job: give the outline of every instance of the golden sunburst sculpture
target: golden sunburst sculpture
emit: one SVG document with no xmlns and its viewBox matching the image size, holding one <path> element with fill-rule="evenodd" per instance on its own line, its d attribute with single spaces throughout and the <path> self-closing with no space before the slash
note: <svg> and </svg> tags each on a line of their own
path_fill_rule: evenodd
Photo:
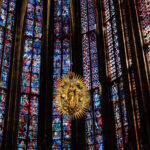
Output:
<svg viewBox="0 0 150 150">
<path fill-rule="evenodd" d="M 76 119 L 82 117 L 85 113 L 87 109 L 89 106 L 90 99 L 89 92 L 85 84 L 83 79 L 74 73 L 73 72 L 69 72 L 68 74 L 60 79 L 57 84 L 55 99 L 56 101 L 56 106 L 60 112 L 62 114 L 69 115 L 71 119 Z"/>
</svg>

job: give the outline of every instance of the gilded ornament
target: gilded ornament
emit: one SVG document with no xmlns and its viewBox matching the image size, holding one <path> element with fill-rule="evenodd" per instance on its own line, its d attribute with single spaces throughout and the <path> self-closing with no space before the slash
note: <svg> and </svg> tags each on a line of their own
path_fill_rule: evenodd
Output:
<svg viewBox="0 0 150 150">
<path fill-rule="evenodd" d="M 71 119 L 78 118 L 82 117 L 85 113 L 89 105 L 89 100 L 90 102 L 89 92 L 85 84 L 83 79 L 77 75 L 76 76 L 73 72 L 69 72 L 66 76 L 62 77 L 58 83 L 57 82 L 57 86 L 55 98 L 56 102 L 56 106 L 61 113 L 65 115 L 70 116 Z"/>
</svg>

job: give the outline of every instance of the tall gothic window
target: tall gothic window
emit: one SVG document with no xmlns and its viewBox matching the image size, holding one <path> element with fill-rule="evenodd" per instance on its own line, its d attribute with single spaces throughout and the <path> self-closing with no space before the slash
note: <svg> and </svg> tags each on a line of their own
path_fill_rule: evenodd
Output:
<svg viewBox="0 0 150 150">
<path fill-rule="evenodd" d="M 67 74 L 70 70 L 70 51 L 71 47 L 70 43 L 70 34 L 71 30 L 70 25 L 71 27 L 70 7 L 69 0 L 54 0 L 54 47 L 53 66 L 53 82 L 54 80 L 53 87 L 53 94 L 55 94 L 56 93 L 55 88 L 56 88 L 58 79 L 62 76 Z M 53 100 L 53 107 L 52 126 L 52 137 L 53 143 L 52 148 L 55 149 L 67 149 L 69 150 L 71 146 L 71 120 L 66 117 L 65 115 L 61 115 L 58 111 L 56 107 L 55 100 Z"/>
<path fill-rule="evenodd" d="M 82 47 L 83 67 L 83 73 L 84 79 L 89 90 L 90 90 L 91 96 L 91 104 L 86 116 L 86 144 L 87 142 L 86 148 L 89 149 L 97 149 L 102 150 L 103 148 L 103 144 L 102 125 L 101 106 L 100 91 L 99 86 L 100 88 L 99 75 L 98 63 L 97 44 L 96 35 L 95 31 L 96 27 L 95 12 L 94 1 L 92 0 L 80 0 L 81 10 L 81 25 L 82 43 Z"/>
<path fill-rule="evenodd" d="M 24 46 L 22 74 L 21 85 L 21 93 L 20 100 L 19 115 L 18 130 L 17 145 L 18 149 L 37 149 L 38 125 L 39 99 L 39 94 L 40 94 L 39 90 L 40 74 L 40 67 L 41 51 L 41 47 L 42 25 L 42 10 L 43 12 L 42 0 L 28 0 L 26 15 L 24 33 Z"/>
<path fill-rule="evenodd" d="M 111 87 L 110 85 L 110 89 L 111 101 L 113 102 L 113 106 L 115 122 L 115 130 L 116 134 L 117 148 L 120 149 L 124 149 L 125 145 L 127 144 L 128 136 L 128 126 L 127 115 L 125 98 L 124 87 L 122 76 L 122 68 L 120 60 L 120 53 L 118 36 L 117 25 L 116 16 L 114 7 L 113 0 L 104 0 L 104 17 L 105 33 L 105 37 L 106 47 L 105 47 L 107 59 L 108 81 L 109 80 Z"/>
<path fill-rule="evenodd" d="M 124 7 L 121 9 L 123 9 L 122 14 L 123 14 L 124 28 L 124 32 L 126 44 L 127 55 L 128 61 L 127 65 L 128 73 L 130 74 L 129 81 L 129 85 L 131 85 L 130 88 L 130 93 L 132 98 L 130 99 L 134 99 L 131 101 L 133 101 L 132 106 L 134 112 L 135 110 L 135 113 L 133 114 L 135 130 L 136 134 L 136 139 L 138 142 L 138 135 L 140 139 L 141 138 L 138 134 L 141 129 L 141 114 L 139 105 L 140 97 L 138 96 L 136 79 L 136 75 L 134 70 L 134 66 L 133 53 L 131 46 L 131 38 L 129 36 L 129 30 L 127 24 L 127 20 L 128 16 Z"/>
<path fill-rule="evenodd" d="M 146 44 L 148 46 L 145 50 L 145 53 L 147 60 L 148 67 L 149 71 L 149 75 L 150 73 L 150 1 L 148 0 L 137 0 L 138 9 L 140 22 L 142 32 L 144 44 Z"/>
<path fill-rule="evenodd" d="M 4 134 L 3 131 L 4 127 L 5 113 L 6 102 L 8 85 L 8 79 L 10 67 L 11 57 L 12 52 L 12 48 L 14 33 L 15 12 L 16 4 L 16 0 L 2 0 L 1 4 L 0 13 L 0 148 L 1 146 Z"/>
</svg>

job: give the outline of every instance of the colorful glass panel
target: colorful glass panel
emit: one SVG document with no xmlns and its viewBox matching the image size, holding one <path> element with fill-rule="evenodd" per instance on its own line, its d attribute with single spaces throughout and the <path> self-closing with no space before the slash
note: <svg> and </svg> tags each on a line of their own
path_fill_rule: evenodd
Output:
<svg viewBox="0 0 150 150">
<path fill-rule="evenodd" d="M 124 149 L 125 144 L 127 144 L 128 136 L 128 126 L 127 115 L 125 98 L 125 94 L 123 85 L 123 81 L 121 77 L 122 75 L 122 71 L 120 59 L 120 55 L 119 44 L 117 26 L 115 14 L 115 10 L 113 2 L 113 0 L 104 0 L 104 19 L 106 31 L 105 34 L 106 44 L 107 64 L 108 74 L 109 80 L 111 84 L 111 89 L 110 87 L 111 95 L 111 99 L 113 103 L 114 114 L 116 131 L 117 148 L 120 149 Z M 120 82 L 119 83 L 115 83 L 116 78 L 120 78 Z M 124 132 L 124 137 L 122 133 L 122 132 Z M 122 119 L 121 117 L 122 115 Z"/>
<path fill-rule="evenodd" d="M 137 3 L 138 3 L 138 7 L 140 19 L 141 26 L 144 39 L 144 43 L 147 44 L 150 42 L 150 31 L 149 33 L 150 29 L 150 25 L 149 12 L 149 8 L 150 4 L 148 4 L 148 1 L 144 0 L 140 1 L 142 0 L 138 0 Z"/>
<path fill-rule="evenodd" d="M 123 142 L 122 129 L 121 118 L 121 114 L 119 106 L 119 97 L 117 84 L 114 84 L 111 89 L 111 98 L 113 102 L 114 111 L 115 119 L 116 132 L 117 144 L 118 149 L 122 149 L 123 147 Z"/>
<path fill-rule="evenodd" d="M 126 145 L 128 141 L 128 125 L 127 112 L 126 108 L 125 95 L 123 84 L 122 78 L 121 81 L 119 85 L 120 94 L 120 98 L 122 111 L 122 117 L 124 129 L 124 139 Z"/>
<path fill-rule="evenodd" d="M 87 11 L 87 0 L 81 0 L 80 4 L 81 2 L 81 31 L 82 33 L 86 33 L 88 30 L 88 24 Z"/>
<path fill-rule="evenodd" d="M 27 17 L 25 23 L 26 23 L 25 30 L 25 38 L 24 44 L 23 65 L 21 85 L 21 94 L 19 112 L 18 134 L 17 145 L 18 149 L 37 149 L 38 126 L 39 101 L 40 76 L 40 72 L 41 52 L 41 42 L 42 30 L 41 32 L 42 24 L 42 13 L 43 9 L 42 4 L 42 0 L 28 0 L 27 10 L 26 15 Z M 39 26 L 36 25 L 38 24 Z"/>
<path fill-rule="evenodd" d="M 63 75 L 67 74 L 70 70 L 70 44 L 70 31 L 71 33 L 70 24 L 70 7 L 69 0 L 55 0 L 54 3 L 54 38 L 55 36 L 54 47 L 53 66 L 53 71 L 54 69 L 53 76 L 53 94 L 57 93 L 56 92 L 57 83 L 60 77 Z M 71 146 L 71 120 L 67 118 L 65 117 L 67 116 L 62 116 L 56 107 L 55 99 L 53 99 L 53 107 L 52 126 L 52 141 L 53 139 L 52 149 L 67 149 L 69 150 Z"/>
<path fill-rule="evenodd" d="M 99 80 L 98 58 L 97 53 L 97 45 L 95 29 L 96 29 L 95 10 L 94 4 L 92 0 L 82 0 L 80 1 L 81 7 L 81 24 L 82 42 L 82 46 L 83 66 L 83 75 L 86 85 L 91 92 L 91 105 L 87 113 L 85 127 L 86 125 L 86 135 L 87 149 L 103 149 L 103 145 L 102 126 L 101 107 L 99 90 L 98 90 L 100 85 Z"/>
<path fill-rule="evenodd" d="M 13 35 L 14 28 L 15 16 L 16 0 L 3 0 L 1 1 L 0 16 L 0 149 L 1 147 L 2 141 L 4 134 L 3 132 L 4 128 L 5 112 L 6 102 L 8 83 L 8 79 L 10 66 L 11 60 L 12 49 L 13 39 L 14 33 Z"/>
<path fill-rule="evenodd" d="M 82 48 L 85 50 L 82 51 L 83 59 L 83 73 L 84 79 L 86 83 L 86 84 L 88 87 L 89 90 L 91 86 L 91 82 L 90 75 L 91 77 L 90 73 L 91 75 L 90 68 L 90 64 L 89 49 L 89 45 L 88 41 L 89 43 L 89 39 L 87 35 L 88 34 L 84 34 L 82 40 Z"/>
<path fill-rule="evenodd" d="M 90 50 L 91 62 L 91 66 L 92 80 L 92 87 L 94 88 L 99 87 L 100 83 L 99 85 L 99 78 L 98 63 L 97 52 L 96 39 L 96 35 L 93 31 L 90 35 Z"/>
<path fill-rule="evenodd" d="M 143 36 L 144 44 L 147 44 L 148 46 L 146 50 L 145 50 L 147 61 L 149 72 L 150 74 L 150 2 L 147 0 L 138 0 L 137 2 L 138 6 L 138 10 L 139 14 L 140 22 L 141 27 Z"/>
<path fill-rule="evenodd" d="M 91 31 L 95 29 L 96 29 L 95 12 L 93 0 L 82 0 L 80 1 L 81 7 L 81 32 L 83 33 L 87 33 L 85 32 Z"/>
<path fill-rule="evenodd" d="M 91 0 L 88 0 L 88 13 L 89 27 L 89 31 L 91 31 L 95 29 L 96 27 L 95 13 L 94 11 L 95 11 L 94 7 L 94 3 L 93 2 L 95 1 Z"/>
<path fill-rule="evenodd" d="M 61 16 L 62 12 L 62 6 L 61 8 L 62 4 L 62 1 L 60 0 L 55 0 L 54 5 L 55 5 L 54 8 L 54 35 L 57 36 L 61 36 L 62 21 L 62 14 Z"/>
</svg>

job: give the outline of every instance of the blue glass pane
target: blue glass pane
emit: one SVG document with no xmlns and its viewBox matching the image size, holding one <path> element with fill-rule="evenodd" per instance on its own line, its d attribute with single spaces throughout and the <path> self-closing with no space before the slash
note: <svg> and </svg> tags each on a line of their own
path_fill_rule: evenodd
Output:
<svg viewBox="0 0 150 150">
<path fill-rule="evenodd" d="M 87 139 L 87 143 L 90 145 L 94 144 L 94 137 L 92 136 L 88 136 Z M 93 150 L 94 150 L 94 149 L 93 148 Z"/>
<path fill-rule="evenodd" d="M 98 143 L 97 142 L 96 147 L 98 150 L 103 150 L 104 148 L 103 147 L 103 143 Z M 99 136 L 96 138 L 98 142 L 101 141 L 102 141 L 102 137 Z"/>
<path fill-rule="evenodd" d="M 9 9 L 10 12 L 14 13 L 15 11 L 16 4 L 16 0 L 10 0 Z"/>
<path fill-rule="evenodd" d="M 61 150 L 61 140 L 55 140 L 54 138 L 52 148 L 56 149 Z"/>
<path fill-rule="evenodd" d="M 12 30 L 13 30 L 14 26 L 14 24 L 15 20 L 14 22 L 15 17 L 13 13 L 9 13 L 7 23 L 7 29 Z"/>
<path fill-rule="evenodd" d="M 32 20 L 27 19 L 26 22 L 26 35 L 29 36 L 33 36 L 33 27 L 34 21 Z"/>
<path fill-rule="evenodd" d="M 1 5 L 2 8 L 7 9 L 8 7 L 8 1 L 10 0 L 2 0 Z"/>
<path fill-rule="evenodd" d="M 25 72 L 30 72 L 31 70 L 31 63 L 32 55 L 29 53 L 25 53 L 23 57 L 23 65 L 24 63 L 23 70 Z"/>
<path fill-rule="evenodd" d="M 61 117 L 58 113 L 56 116 L 53 116 L 53 121 L 51 122 L 56 123 L 60 123 L 61 121 Z"/>
<path fill-rule="evenodd" d="M 18 138 L 17 140 L 18 150 L 25 149 L 26 149 L 26 139 L 20 139 Z"/>
<path fill-rule="evenodd" d="M 6 10 L 2 8 L 1 7 L 0 14 L 0 24 L 1 26 L 5 26 L 6 22 L 7 12 L 7 10 Z"/>
<path fill-rule="evenodd" d="M 82 33 L 86 33 L 88 30 L 88 24 L 87 11 L 87 0 L 81 0 L 81 31 Z"/>
<path fill-rule="evenodd" d="M 35 10 L 34 4 L 28 2 L 27 9 L 27 18 L 31 20 L 34 20 L 34 14 L 35 16 L 34 12 L 34 8 Z"/>
<path fill-rule="evenodd" d="M 2 46 L 3 42 L 4 30 L 3 28 L 0 28 L 0 43 Z"/>
<path fill-rule="evenodd" d="M 88 111 L 86 115 L 86 119 L 89 120 L 89 119 L 93 118 L 93 113 Z"/>
<path fill-rule="evenodd" d="M 40 62 L 41 58 L 40 60 L 40 54 L 38 55 L 34 54 L 33 57 L 32 71 L 34 73 L 40 74 Z"/>
<path fill-rule="evenodd" d="M 89 29 L 90 31 L 95 29 L 96 28 L 95 19 L 95 12 L 94 7 L 93 0 L 88 0 L 88 10 L 89 24 Z"/>
<path fill-rule="evenodd" d="M 102 118 L 100 110 L 98 110 L 94 112 L 95 122 L 95 132 L 98 134 L 102 136 Z M 101 140 L 101 142 L 102 142 L 102 141 Z"/>
<path fill-rule="evenodd" d="M 86 129 L 86 132 L 87 136 L 90 136 L 94 134 L 93 129 L 94 129 L 93 126 L 93 118 L 89 119 L 91 120 L 86 120 L 86 127 L 85 125 Z"/>
<path fill-rule="evenodd" d="M 39 94 L 39 84 L 40 76 L 37 74 L 32 74 L 31 88 L 31 92 L 35 94 Z"/>
<path fill-rule="evenodd" d="M 0 30 L 0 67 L 1 65 L 2 59 L 3 45 L 4 31 L 1 27 Z"/>
<path fill-rule="evenodd" d="M 83 36 L 82 43 L 82 48 L 83 62 L 83 73 L 84 79 L 86 83 L 86 85 L 88 88 L 89 90 L 91 86 L 91 82 L 90 75 L 91 77 L 90 72 L 90 62 L 89 47 L 89 42 L 88 44 L 89 40 L 88 37 L 85 33 Z"/>
<path fill-rule="evenodd" d="M 70 52 L 69 54 L 70 48 L 70 42 L 69 44 L 70 41 L 66 39 L 63 41 L 63 63 L 62 61 L 63 65 L 63 73 L 65 74 L 69 72 L 70 70 Z"/>
<path fill-rule="evenodd" d="M 33 132 L 38 131 L 38 116 L 34 115 L 30 117 L 29 128 L 30 131 L 35 131 Z"/>
<path fill-rule="evenodd" d="M 69 36 L 70 32 L 70 16 L 69 3 L 68 5 L 69 1 L 63 1 L 62 14 L 62 16 L 63 30 L 64 37 L 65 35 Z"/>
<path fill-rule="evenodd" d="M 0 90 L 0 146 L 1 146 L 3 134 L 4 122 L 5 111 L 6 99 L 6 94 L 4 90 Z"/>
<path fill-rule="evenodd" d="M 41 22 L 36 22 L 35 24 L 35 28 L 34 33 L 35 37 L 40 38 L 41 38 L 42 34 L 42 26 Z"/>
<path fill-rule="evenodd" d="M 54 32 L 55 36 L 60 36 L 61 34 L 61 29 L 62 25 L 61 20 L 62 17 L 61 16 L 62 11 L 60 10 L 62 10 L 61 7 L 61 1 L 59 0 L 55 0 L 54 16 Z"/>
<path fill-rule="evenodd" d="M 30 53 L 31 55 L 32 51 L 32 45 L 33 43 L 31 39 L 27 38 L 25 41 L 25 42 L 24 46 L 25 44 L 24 49 L 25 54 L 26 53 Z"/>
<path fill-rule="evenodd" d="M 93 89 L 94 88 L 99 87 L 99 79 L 98 64 L 97 52 L 96 41 L 96 35 L 93 31 L 91 35 L 90 33 L 90 45 L 91 59 L 92 74 Z"/>
</svg>

